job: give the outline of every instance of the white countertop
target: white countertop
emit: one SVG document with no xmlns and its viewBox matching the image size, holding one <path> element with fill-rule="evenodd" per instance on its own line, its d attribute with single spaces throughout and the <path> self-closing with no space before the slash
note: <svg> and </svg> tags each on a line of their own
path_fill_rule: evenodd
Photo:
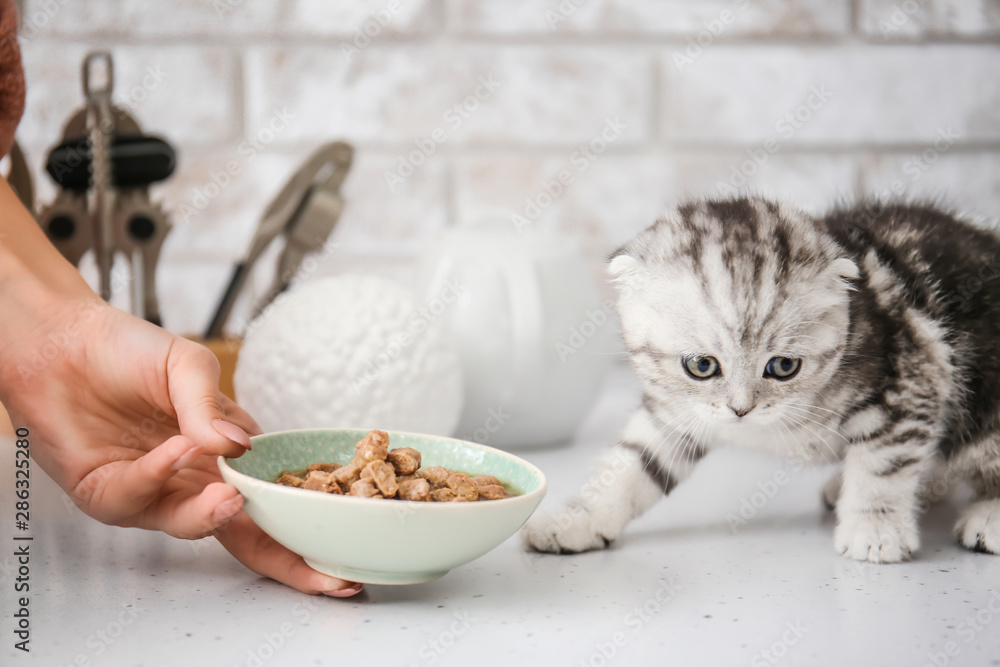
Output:
<svg viewBox="0 0 1000 667">
<path fill-rule="evenodd" d="M 831 518 L 822 510 L 817 494 L 829 471 L 812 469 L 792 474 L 747 525 L 731 530 L 725 519 L 749 499 L 783 464 L 742 451 L 720 451 L 708 456 L 692 479 L 629 528 L 624 539 L 609 551 L 572 556 L 526 554 L 515 537 L 484 557 L 430 583 L 400 587 L 369 585 L 361 596 L 344 600 L 306 596 L 245 570 L 212 539 L 191 543 L 144 531 L 103 526 L 80 513 L 36 467 L 32 479 L 30 589 L 31 654 L 14 649 L 16 563 L 14 533 L 14 453 L 11 439 L 0 440 L 0 566 L 2 661 L 4 665 L 206 665 L 254 667 L 265 665 L 623 665 L 1000 665 L 1000 557 L 970 553 L 956 546 L 950 532 L 957 510 L 948 504 L 933 509 L 923 520 L 923 548 L 914 562 L 890 566 L 860 565 L 833 553 Z M 549 474 L 550 492 L 541 509 L 554 506 L 582 483 L 595 457 L 614 441 L 638 395 L 630 374 L 620 368 L 574 444 L 563 448 L 522 454 Z"/>
</svg>

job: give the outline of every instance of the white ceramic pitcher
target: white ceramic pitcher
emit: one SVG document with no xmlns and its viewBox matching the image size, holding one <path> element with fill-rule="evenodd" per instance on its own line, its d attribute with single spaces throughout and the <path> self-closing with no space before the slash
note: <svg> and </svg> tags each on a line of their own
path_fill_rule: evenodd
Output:
<svg viewBox="0 0 1000 667">
<path fill-rule="evenodd" d="M 494 217 L 452 229 L 423 257 L 418 274 L 418 293 L 427 301 L 427 317 L 441 317 L 449 324 L 462 362 L 465 385 L 465 406 L 455 435 L 493 446 L 513 448 L 550 445 L 569 441 L 595 400 L 613 356 L 617 327 L 610 300 L 603 302 L 585 260 L 570 240 L 551 232 L 530 230 L 519 234 L 508 219 Z"/>
</svg>

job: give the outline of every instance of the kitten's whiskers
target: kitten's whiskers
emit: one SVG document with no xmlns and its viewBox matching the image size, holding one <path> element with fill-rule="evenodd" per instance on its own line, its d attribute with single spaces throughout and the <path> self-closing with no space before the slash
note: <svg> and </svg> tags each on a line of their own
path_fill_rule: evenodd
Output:
<svg viewBox="0 0 1000 667">
<path fill-rule="evenodd" d="M 688 409 L 684 415 L 689 417 L 676 426 L 671 432 L 662 438 L 657 448 L 657 453 L 667 441 L 672 439 L 678 431 L 682 431 L 680 438 L 687 438 L 687 442 L 673 443 L 673 451 L 665 469 L 669 472 L 673 470 L 679 455 L 684 452 L 694 442 L 688 433 L 690 424 L 698 423 L 699 418 L 696 412 L 692 409 Z"/>
<path fill-rule="evenodd" d="M 808 421 L 823 427 L 835 433 L 847 442 L 847 438 L 827 425 L 799 414 L 792 413 L 786 415 L 788 420 L 794 424 L 810 433 L 816 441 L 817 441 L 827 448 L 834 459 L 824 461 L 828 463 L 838 461 L 842 458 L 833 448 L 826 439 L 820 435 L 806 423 Z"/>
<path fill-rule="evenodd" d="M 779 420 L 769 424 L 775 431 L 780 438 L 785 447 L 788 457 L 791 458 L 794 456 L 791 439 L 793 436 L 788 426 Z"/>
<path fill-rule="evenodd" d="M 694 415 L 693 411 L 689 408 L 672 415 L 672 418 L 665 422 L 649 440 L 649 450 L 651 457 L 659 460 L 659 452 L 665 442 L 677 429 L 690 421 L 688 417 Z M 681 424 L 665 437 L 661 438 L 659 436 L 671 425 L 679 421 L 682 420 Z M 653 415 L 653 419 L 646 424 L 661 419 L 658 415 Z M 646 472 L 647 463 L 643 463 L 643 471 Z M 670 467 L 665 468 L 669 471 Z"/>
<path fill-rule="evenodd" d="M 834 415 L 839 418 L 842 417 L 842 413 L 838 411 L 823 407 L 812 404 L 805 403 L 785 402 L 785 405 L 793 406 L 802 408 L 806 408 L 809 410 L 819 410 L 830 413 Z"/>
</svg>

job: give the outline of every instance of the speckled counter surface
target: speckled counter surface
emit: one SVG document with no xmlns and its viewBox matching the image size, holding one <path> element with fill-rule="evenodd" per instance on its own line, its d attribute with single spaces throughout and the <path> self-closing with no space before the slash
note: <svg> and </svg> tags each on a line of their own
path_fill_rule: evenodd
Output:
<svg viewBox="0 0 1000 667">
<path fill-rule="evenodd" d="M 811 469 L 796 472 L 774 460 L 739 451 L 713 452 L 691 480 L 628 529 L 625 539 L 608 551 L 565 558 L 524 553 L 517 539 L 432 583 L 403 587 L 369 586 L 361 596 L 346 600 L 308 597 L 250 573 L 212 540 L 190 543 L 143 531 L 106 527 L 84 517 L 36 467 L 32 481 L 30 563 L 30 655 L 14 649 L 16 571 L 14 531 L 14 443 L 0 440 L 0 578 L 2 665 L 69 665 L 199 665 L 257 667 L 264 665 L 615 665 L 1000 665 L 1000 558 L 966 552 L 955 546 L 949 532 L 957 510 L 947 503 L 932 510 L 923 520 L 923 549 L 915 562 L 891 566 L 860 565 L 835 555 L 832 545 L 833 520 L 822 511 L 817 493 L 829 470 Z M 627 371 L 617 371 L 588 423 L 569 447 L 523 454 L 549 474 L 550 492 L 542 508 L 551 507 L 580 485 L 595 456 L 612 442 L 635 402 L 636 389 Z M 732 521 L 742 510 L 746 525 Z"/>
</svg>

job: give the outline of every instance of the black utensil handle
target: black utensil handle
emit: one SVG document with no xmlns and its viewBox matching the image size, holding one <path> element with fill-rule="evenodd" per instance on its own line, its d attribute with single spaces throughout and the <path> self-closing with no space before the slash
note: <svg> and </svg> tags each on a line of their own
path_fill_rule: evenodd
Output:
<svg viewBox="0 0 1000 667">
<path fill-rule="evenodd" d="M 110 154 L 115 187 L 122 188 L 146 186 L 166 179 L 174 172 L 176 165 L 176 153 L 169 143 L 161 138 L 143 135 L 117 136 L 111 147 Z M 76 191 L 86 191 L 91 185 L 91 153 L 89 139 L 82 138 L 61 144 L 50 151 L 47 159 L 46 170 L 55 182 L 64 189 Z"/>
<path fill-rule="evenodd" d="M 248 267 L 245 263 L 241 263 L 236 266 L 228 286 L 214 314 L 210 324 L 205 333 L 204 339 L 208 340 L 220 337 L 240 289 L 248 274 Z"/>
</svg>

